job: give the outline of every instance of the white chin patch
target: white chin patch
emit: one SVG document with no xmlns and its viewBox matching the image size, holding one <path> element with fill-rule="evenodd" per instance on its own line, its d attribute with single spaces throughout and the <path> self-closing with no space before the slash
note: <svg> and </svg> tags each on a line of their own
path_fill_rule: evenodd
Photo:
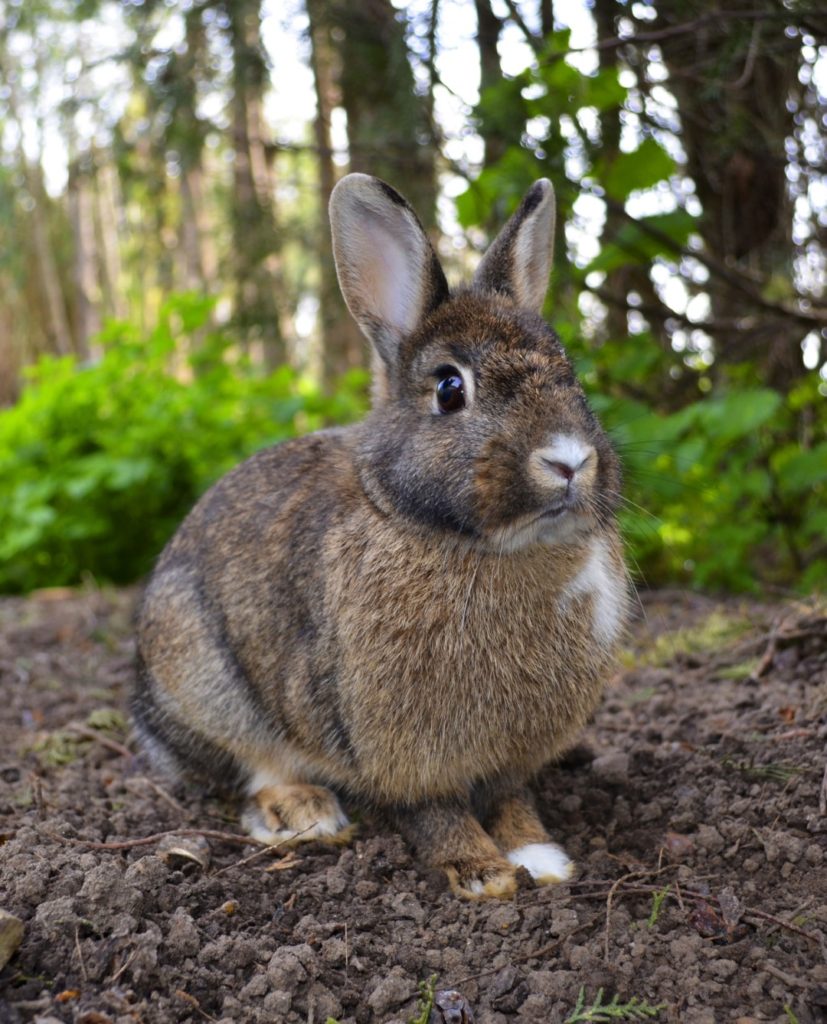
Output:
<svg viewBox="0 0 827 1024">
<path fill-rule="evenodd" d="M 526 868 L 533 878 L 539 880 L 546 880 L 563 881 L 570 878 L 574 870 L 574 865 L 562 849 L 550 843 L 531 843 L 511 851 L 506 856 L 512 864 Z"/>
</svg>

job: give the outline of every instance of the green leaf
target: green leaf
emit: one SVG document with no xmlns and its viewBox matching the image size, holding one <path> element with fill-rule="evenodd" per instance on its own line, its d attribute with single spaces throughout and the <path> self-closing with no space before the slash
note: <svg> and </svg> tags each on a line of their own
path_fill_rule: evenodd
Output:
<svg viewBox="0 0 827 1024">
<path fill-rule="evenodd" d="M 584 275 L 596 271 L 610 272 L 615 269 L 632 264 L 650 263 L 657 255 L 672 258 L 686 246 L 690 235 L 696 226 L 696 219 L 681 208 L 669 213 L 640 219 L 639 221 L 624 223 L 611 242 L 603 247 L 600 253 L 584 270 Z"/>
<path fill-rule="evenodd" d="M 771 464 L 778 476 L 781 493 L 793 495 L 809 490 L 819 485 L 827 483 L 827 442 L 823 442 L 807 450 L 796 449 L 792 451 L 788 449 L 771 459 Z"/>
<path fill-rule="evenodd" d="M 677 169 L 675 161 L 655 139 L 650 137 L 643 140 L 638 149 L 628 153 L 618 153 L 607 166 L 601 160 L 595 165 L 594 175 L 610 197 L 623 202 L 634 190 L 647 189 L 675 173 Z"/>
<path fill-rule="evenodd" d="M 699 405 L 699 424 L 706 432 L 708 436 L 720 446 L 728 444 L 735 440 L 746 437 L 765 424 L 775 415 L 782 403 L 782 397 L 776 392 L 769 389 L 753 389 L 733 393 L 723 398 L 709 400 Z"/>
</svg>

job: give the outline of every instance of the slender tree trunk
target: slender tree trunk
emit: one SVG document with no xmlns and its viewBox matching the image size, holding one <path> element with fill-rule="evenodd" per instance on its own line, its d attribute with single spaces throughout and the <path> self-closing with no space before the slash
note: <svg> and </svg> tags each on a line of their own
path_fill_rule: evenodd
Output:
<svg viewBox="0 0 827 1024">
<path fill-rule="evenodd" d="M 351 170 L 374 174 L 394 185 L 410 200 L 427 229 L 432 232 L 436 223 L 436 146 L 428 119 L 426 101 L 417 94 L 406 41 L 404 14 L 396 10 L 389 0 L 362 0 L 357 5 L 349 0 L 333 0 L 332 7 L 341 34 L 341 81 L 343 102 L 347 117 Z"/>
<path fill-rule="evenodd" d="M 262 107 L 267 76 L 260 39 L 259 0 L 234 0 L 225 3 L 233 55 L 232 133 L 234 157 L 233 180 L 233 226 L 236 283 L 235 320 L 248 344 L 257 340 L 261 343 L 264 362 L 269 368 L 285 361 L 287 353 L 280 322 L 277 293 L 281 285 L 279 241 L 274 218 L 274 191 L 264 151 Z"/>
<path fill-rule="evenodd" d="M 7 55 L 0 49 L 0 72 L 6 84 L 9 120 L 17 128 L 18 142 L 18 159 L 22 176 L 31 199 L 31 234 L 39 280 L 46 306 L 47 331 L 53 351 L 61 355 L 69 354 L 73 350 L 71 330 L 57 265 L 50 241 L 45 208 L 46 196 L 39 163 L 30 163 L 24 148 L 16 79 L 13 74 L 8 74 Z"/>
<path fill-rule="evenodd" d="M 121 259 L 121 243 L 119 227 L 121 222 L 120 205 L 118 201 L 117 172 L 109 157 L 95 151 L 97 171 L 94 184 L 94 212 L 98 250 L 100 255 L 101 282 L 105 314 L 121 319 L 125 318 L 128 312 L 123 291 L 123 275 Z"/>
<path fill-rule="evenodd" d="M 553 0 L 540 0 L 541 31 L 544 38 L 549 36 L 554 31 Z"/>
<path fill-rule="evenodd" d="M 490 0 L 475 0 L 477 19 L 477 41 L 480 59 L 480 93 L 500 82 L 502 77 L 498 48 L 499 35 L 502 27 L 500 20 L 491 8 Z M 484 143 L 484 166 L 489 166 L 498 162 L 508 148 L 509 140 L 503 136 L 498 125 L 483 113 L 479 120 L 479 131 Z"/>
<path fill-rule="evenodd" d="M 331 21 L 328 0 L 307 0 L 307 9 L 310 22 L 311 61 L 315 84 L 317 107 L 314 128 L 318 167 L 318 232 L 317 259 L 319 267 L 319 317 L 321 348 L 322 379 L 329 390 L 341 374 L 349 369 L 362 366 L 365 360 L 364 340 L 345 304 L 339 288 L 333 259 L 328 209 L 330 196 L 336 181 L 330 126 L 332 112 L 339 98 L 336 82 L 335 51 L 330 35 Z"/>
<path fill-rule="evenodd" d="M 97 270 L 97 254 L 95 238 L 93 196 L 91 180 L 90 154 L 86 153 L 76 157 L 70 164 L 67 195 L 73 237 L 73 288 L 75 307 L 75 331 L 77 351 L 82 359 L 89 359 L 92 354 L 91 340 L 100 330 L 100 293 Z"/>
<path fill-rule="evenodd" d="M 742 9 L 752 17 L 703 22 L 693 33 L 667 31 L 697 17 L 697 7 L 685 0 L 659 7 L 658 29 L 667 30 L 660 44 L 670 74 L 669 87 L 678 102 L 689 172 L 704 209 L 699 228 L 710 253 L 756 283 L 793 279 L 792 218 L 786 180 L 785 141 L 795 135 L 796 126 L 789 102 L 798 88 L 799 43 L 785 36 L 783 24 L 773 17 L 755 17 L 764 5 L 769 16 L 777 11 L 774 3 L 756 4 L 749 0 L 734 0 L 729 8 Z M 764 380 L 784 392 L 805 373 L 800 350 L 801 330 L 785 318 L 776 321 L 764 311 L 754 327 L 717 333 L 719 364 L 747 359 L 763 365 Z M 727 284 L 711 278 L 708 286 L 714 318 L 735 324 L 757 311 L 749 297 Z"/>
</svg>

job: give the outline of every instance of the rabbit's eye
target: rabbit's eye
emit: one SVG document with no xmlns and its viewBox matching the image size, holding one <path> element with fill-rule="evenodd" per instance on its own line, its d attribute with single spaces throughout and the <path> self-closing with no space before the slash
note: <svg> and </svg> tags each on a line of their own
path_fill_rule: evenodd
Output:
<svg viewBox="0 0 827 1024">
<path fill-rule="evenodd" d="M 436 397 L 439 410 L 443 413 L 451 413 L 462 409 L 465 405 L 465 399 L 463 379 L 458 372 L 454 372 L 441 378 L 436 387 Z"/>
</svg>

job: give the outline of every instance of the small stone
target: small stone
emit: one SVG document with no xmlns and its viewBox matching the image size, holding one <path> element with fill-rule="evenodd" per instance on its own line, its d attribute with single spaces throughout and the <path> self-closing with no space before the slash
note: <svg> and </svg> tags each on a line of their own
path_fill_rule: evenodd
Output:
<svg viewBox="0 0 827 1024">
<path fill-rule="evenodd" d="M 415 993 L 413 984 L 407 977 L 393 968 L 389 975 L 379 980 L 368 997 L 367 1003 L 377 1016 L 383 1014 L 392 1009 L 413 998 Z"/>
<path fill-rule="evenodd" d="M 553 919 L 549 931 L 554 937 L 567 935 L 578 927 L 579 919 L 576 911 L 572 908 L 561 907 L 554 912 Z"/>
<path fill-rule="evenodd" d="M 38 906 L 35 916 L 35 921 L 49 937 L 60 935 L 68 930 L 73 929 L 78 920 L 75 910 L 73 898 L 66 896 L 43 902 Z"/>
<path fill-rule="evenodd" d="M 179 907 L 170 918 L 166 939 L 167 946 L 179 953 L 182 957 L 191 956 L 197 953 L 201 945 L 200 934 L 191 915 Z"/>
<path fill-rule="evenodd" d="M 326 879 L 327 889 L 330 894 L 336 896 L 342 895 L 347 889 L 350 883 L 350 878 L 339 866 L 333 866 L 328 869 L 326 873 Z"/>
<path fill-rule="evenodd" d="M 398 915 L 410 918 L 418 924 L 422 924 L 425 919 L 425 910 L 416 898 L 409 893 L 400 893 L 393 897 L 391 904 L 392 908 Z"/>
<path fill-rule="evenodd" d="M 342 1004 L 330 989 L 318 982 L 314 982 L 310 987 L 309 991 L 304 1001 L 308 1009 L 308 1015 L 312 1009 L 316 1020 L 324 1021 L 332 1019 L 338 1020 L 342 1012 Z"/>
<path fill-rule="evenodd" d="M 0 971 L 4 967 L 21 943 L 24 935 L 24 924 L 22 920 L 4 910 L 0 910 Z"/>
<path fill-rule="evenodd" d="M 333 937 L 323 942 L 321 946 L 321 958 L 326 963 L 332 965 L 344 964 L 347 959 L 347 945 L 341 938 Z"/>
<path fill-rule="evenodd" d="M 705 850 L 710 853 L 718 853 L 722 851 L 725 845 L 725 842 L 719 831 L 713 826 L 703 824 L 698 827 L 698 831 L 696 840 L 698 847 Z"/>
<path fill-rule="evenodd" d="M 615 785 L 623 784 L 629 779 L 630 759 L 628 754 L 619 751 L 604 754 L 596 758 L 591 765 L 592 772 L 602 781 Z"/>
<path fill-rule="evenodd" d="M 730 977 L 738 970 L 738 965 L 733 960 L 727 959 L 718 959 L 712 961 L 709 965 L 709 971 L 715 977 L 722 980 Z"/>
<path fill-rule="evenodd" d="M 815 866 L 817 866 L 821 864 L 824 858 L 824 854 L 820 846 L 816 844 L 809 844 L 806 849 L 804 855 L 808 864 Z"/>
<path fill-rule="evenodd" d="M 297 956 L 287 946 L 275 951 L 269 962 L 266 970 L 268 978 L 273 989 L 292 995 L 298 987 L 307 977 L 307 972 Z"/>
<path fill-rule="evenodd" d="M 513 929 L 520 922 L 520 913 L 514 906 L 507 904 L 503 904 L 494 907 L 488 917 L 488 927 L 502 933 Z"/>
</svg>

